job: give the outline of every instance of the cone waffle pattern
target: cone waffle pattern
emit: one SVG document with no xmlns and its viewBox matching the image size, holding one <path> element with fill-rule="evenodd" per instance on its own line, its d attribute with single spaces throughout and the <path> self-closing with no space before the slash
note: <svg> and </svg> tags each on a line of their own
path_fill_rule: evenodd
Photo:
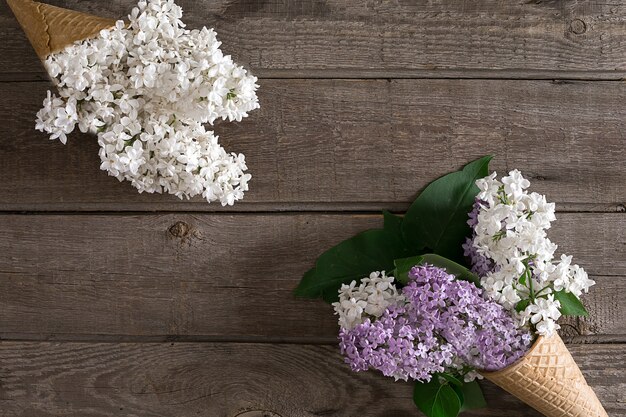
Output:
<svg viewBox="0 0 626 417">
<path fill-rule="evenodd" d="M 78 41 L 97 36 L 101 30 L 113 27 L 116 21 L 49 5 L 29 0 L 7 0 L 8 5 L 10 6 L 36 52 L 41 60 L 45 60 L 51 53 L 57 52 Z"/>
<path fill-rule="evenodd" d="M 510 366 L 500 371 L 483 373 L 484 377 L 507 391 L 545 415 L 549 417 L 609 417 L 593 391 L 586 381 L 560 336 L 555 335 L 548 338 L 540 337 L 530 350 L 522 359 Z"/>
</svg>

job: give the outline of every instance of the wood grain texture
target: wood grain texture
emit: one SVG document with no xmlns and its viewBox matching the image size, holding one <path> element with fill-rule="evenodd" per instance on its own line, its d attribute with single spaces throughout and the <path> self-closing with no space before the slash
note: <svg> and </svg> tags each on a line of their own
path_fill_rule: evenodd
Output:
<svg viewBox="0 0 626 417">
<path fill-rule="evenodd" d="M 547 194 L 559 210 L 624 211 L 626 199 L 626 168 L 623 151 L 626 128 L 626 82 L 576 82 L 465 80 L 381 80 L 359 81 L 337 80 L 268 80 L 262 83 L 260 94 L 262 107 L 241 123 L 220 123 L 215 128 L 227 150 L 245 153 L 253 177 L 250 191 L 234 210 L 353 210 L 406 209 L 418 190 L 431 181 L 487 153 L 497 155 L 491 166 L 500 172 L 517 167 L 532 180 L 533 190 Z M 48 87 L 45 83 L 0 83 L 0 128 L 0 210 L 116 211 L 121 210 L 215 211 L 222 208 L 199 199 L 187 202 L 168 195 L 139 195 L 128 182 L 121 183 L 99 170 L 98 146 L 93 136 L 72 134 L 66 147 L 33 130 L 33 120 Z"/>
<path fill-rule="evenodd" d="M 36 215 L 1 215 L 0 222 L 3 237 L 0 242 L 0 337 L 7 339 L 116 340 L 121 339 L 170 340 L 334 341 L 337 333 L 336 320 L 330 308 L 320 301 L 296 300 L 291 292 L 305 271 L 313 266 L 315 258 L 328 248 L 360 231 L 383 225 L 380 215 L 303 214 Z M 599 283 L 585 299 L 592 317 L 584 321 L 569 321 L 564 329 L 564 336 L 575 336 L 574 341 L 626 341 L 626 309 L 620 301 L 626 291 L 626 237 L 621 214 L 561 213 L 550 234 L 551 239 L 560 244 L 560 250 L 572 255 Z"/>
<path fill-rule="evenodd" d="M 419 415 L 413 404 L 411 385 L 385 378 L 372 372 L 355 374 L 342 362 L 335 346 L 198 343 L 169 344 L 94 343 L 41 343 L 3 342 L 0 346 L 0 369 L 2 380 L 0 388 L 0 414 L 4 417 L 38 417 L 62 415 L 68 417 L 140 416 L 181 417 L 202 415 L 208 417 L 234 417 L 246 412 L 258 411 L 250 417 L 378 416 L 406 417 Z M 575 359 L 610 415 L 616 417 L 626 415 L 623 351 L 626 345 L 582 345 L 570 347 Z M 489 409 L 462 414 L 469 417 L 487 416 L 536 417 L 540 415 L 491 384 L 483 382 Z"/>
<path fill-rule="evenodd" d="M 626 72 L 626 6 L 620 2 L 580 1 L 467 1 L 435 2 L 429 1 L 294 0 L 179 0 L 185 11 L 184 19 L 192 29 L 206 25 L 216 28 L 224 50 L 256 71 L 279 70 L 295 70 L 294 76 L 308 76 L 306 70 L 348 70 L 360 77 L 374 70 L 383 78 L 388 71 L 414 72 L 417 77 L 423 71 L 451 70 L 490 71 L 493 76 L 507 76 L 507 71 L 532 70 L 580 72 L 592 71 L 594 76 L 623 77 Z M 2 2 L 0 6 L 0 36 L 3 40 L 0 50 L 0 73 L 42 73 L 41 66 L 6 4 Z M 136 0 L 121 0 L 109 2 L 74 0 L 46 0 L 52 4 L 112 18 L 127 16 Z"/>
</svg>

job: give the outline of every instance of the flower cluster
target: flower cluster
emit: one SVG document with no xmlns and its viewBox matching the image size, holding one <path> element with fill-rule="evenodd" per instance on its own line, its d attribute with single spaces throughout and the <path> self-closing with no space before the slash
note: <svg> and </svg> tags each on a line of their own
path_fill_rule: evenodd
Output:
<svg viewBox="0 0 626 417">
<path fill-rule="evenodd" d="M 367 318 L 377 318 L 381 316 L 389 306 L 396 305 L 404 299 L 393 283 L 395 277 L 386 276 L 385 271 L 376 271 L 371 273 L 368 278 L 363 278 L 358 287 L 356 281 L 352 281 L 349 285 L 343 284 L 339 291 L 339 301 L 332 304 L 335 310 L 335 314 L 339 316 L 338 323 L 341 328 L 347 329 L 351 329 L 360 324 Z"/>
<path fill-rule="evenodd" d="M 498 181 L 495 173 L 476 182 L 480 190 L 477 201 L 468 221 L 473 230 L 473 235 L 464 245 L 465 253 L 471 260 L 474 272 L 480 276 L 482 285 L 488 295 L 514 314 L 520 326 L 531 324 L 540 335 L 550 336 L 559 326 L 556 322 L 561 315 L 559 301 L 555 299 L 555 292 L 564 291 L 578 297 L 595 283 L 580 266 L 571 264 L 571 256 L 562 255 L 559 262 L 553 259 L 557 246 L 548 239 L 547 232 L 555 218 L 555 204 L 547 202 L 545 196 L 525 190 L 531 185 L 516 169 Z"/>
<path fill-rule="evenodd" d="M 212 131 L 205 130 L 203 124 L 212 123 L 218 118 L 239 121 L 258 106 L 256 79 L 222 53 L 213 29 L 187 30 L 181 20 L 183 10 L 171 0 L 150 0 L 139 2 L 130 15 L 128 25 L 119 20 L 114 28 L 101 31 L 99 37 L 78 42 L 47 58 L 45 65 L 58 88 L 59 96 L 49 94 L 37 116 L 36 128 L 65 143 L 67 135 L 77 127 L 83 132 L 97 133 L 100 148 L 101 168 L 120 180 L 128 180 L 141 192 L 168 192 L 181 198 L 201 195 L 209 202 L 219 200 L 224 206 L 242 198 L 250 177 L 242 154 L 227 153 L 220 145 Z"/>
<path fill-rule="evenodd" d="M 527 331 L 518 330 L 512 318 L 499 304 L 483 298 L 481 290 L 472 283 L 455 279 L 443 269 L 428 265 L 413 267 L 409 274 L 409 282 L 402 290 L 395 304 L 390 304 L 378 318 L 370 316 L 352 327 L 343 327 L 340 332 L 340 348 L 347 362 L 354 371 L 364 371 L 371 368 L 381 371 L 384 375 L 405 380 L 429 381 L 436 374 L 445 372 L 461 376 L 468 382 L 477 376 L 476 370 L 496 370 L 504 368 L 522 356 L 530 345 L 531 337 Z M 366 291 L 360 291 L 361 297 L 352 297 L 351 301 L 359 305 L 359 310 L 367 311 L 369 305 Z M 390 292 L 394 295 L 397 291 L 389 276 L 385 282 L 393 288 Z M 346 293 L 348 289 L 342 288 L 341 292 Z"/>
</svg>

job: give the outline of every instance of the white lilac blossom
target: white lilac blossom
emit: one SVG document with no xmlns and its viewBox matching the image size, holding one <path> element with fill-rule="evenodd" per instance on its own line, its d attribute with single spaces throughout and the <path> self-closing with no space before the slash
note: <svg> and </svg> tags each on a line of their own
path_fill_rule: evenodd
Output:
<svg viewBox="0 0 626 417">
<path fill-rule="evenodd" d="M 36 128 L 65 143 L 68 135 L 77 128 L 81 131 L 96 133 L 100 147 L 101 168 L 119 180 L 128 180 L 141 192 L 158 193 L 167 192 L 185 199 L 201 194 L 208 202 L 219 200 L 224 206 L 242 198 L 250 179 L 243 154 L 228 153 L 219 145 L 217 136 L 202 125 L 220 119 L 239 121 L 258 106 L 256 78 L 234 63 L 231 57 L 223 54 L 213 29 L 187 30 L 181 20 L 183 10 L 171 0 L 140 1 L 131 12 L 128 23 L 119 20 L 114 28 L 102 31 L 98 37 L 78 42 L 47 58 L 45 65 L 58 88 L 58 96 L 49 92 L 37 117 Z"/>
<path fill-rule="evenodd" d="M 332 304 L 336 315 L 338 315 L 338 323 L 341 328 L 350 329 L 361 323 L 368 318 L 376 318 L 380 317 L 388 306 L 396 304 L 404 299 L 394 284 L 394 277 L 388 276 L 384 272 L 375 271 L 370 274 L 369 277 L 361 279 L 360 283 L 357 287 L 357 282 L 353 280 L 349 285 L 343 284 L 339 291 L 339 301 Z"/>
<path fill-rule="evenodd" d="M 340 331 L 340 347 L 346 361 L 354 371 L 378 370 L 385 375 L 404 380 L 430 381 L 434 374 L 447 373 L 460 377 L 469 382 L 478 376 L 477 370 L 495 371 L 504 368 L 522 356 L 530 346 L 531 336 L 527 330 L 519 329 L 509 313 L 499 304 L 482 296 L 484 292 L 472 283 L 456 279 L 444 269 L 429 265 L 413 267 L 409 273 L 409 282 L 401 291 L 401 298 L 397 297 L 395 303 L 390 302 L 381 315 L 370 315 L 355 325 L 352 317 Z M 367 307 L 366 296 L 351 297 L 348 312 L 359 311 L 361 315 Z M 355 283 L 340 290 L 341 297 L 366 293 L 371 281 L 357 288 Z M 386 283 L 392 285 L 393 278 L 387 277 Z M 378 273 L 373 273 L 376 280 L 380 277 Z"/>
<path fill-rule="evenodd" d="M 535 192 L 529 193 L 526 189 L 531 185 L 518 170 L 513 170 L 499 182 L 495 173 L 476 182 L 480 191 L 469 221 L 474 233 L 464 246 L 466 256 L 470 257 L 474 272 L 481 276 L 481 284 L 489 296 L 513 313 L 520 326 L 532 325 L 538 334 L 549 336 L 560 327 L 556 321 L 561 317 L 560 302 L 553 296 L 556 291 L 565 291 L 579 297 L 595 283 L 580 266 L 571 264 L 572 256 L 561 255 L 560 260 L 555 260 L 554 256 L 557 246 L 547 238 L 547 232 L 555 218 L 555 204 L 547 202 L 546 197 Z"/>
</svg>

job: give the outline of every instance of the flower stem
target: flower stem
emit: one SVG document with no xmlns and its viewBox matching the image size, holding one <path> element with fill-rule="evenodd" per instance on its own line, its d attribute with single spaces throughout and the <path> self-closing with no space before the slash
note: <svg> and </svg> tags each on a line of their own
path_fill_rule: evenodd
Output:
<svg viewBox="0 0 626 417">
<path fill-rule="evenodd" d="M 525 274 L 526 273 L 528 285 L 530 293 L 530 297 L 532 301 L 533 300 L 535 299 L 535 295 L 533 287 L 533 284 L 532 275 L 528 266 L 526 268 Z"/>
<path fill-rule="evenodd" d="M 543 288 L 534 294 L 537 299 L 544 291 L 548 290 L 552 290 L 552 288 L 551 286 L 547 286 Z"/>
</svg>

